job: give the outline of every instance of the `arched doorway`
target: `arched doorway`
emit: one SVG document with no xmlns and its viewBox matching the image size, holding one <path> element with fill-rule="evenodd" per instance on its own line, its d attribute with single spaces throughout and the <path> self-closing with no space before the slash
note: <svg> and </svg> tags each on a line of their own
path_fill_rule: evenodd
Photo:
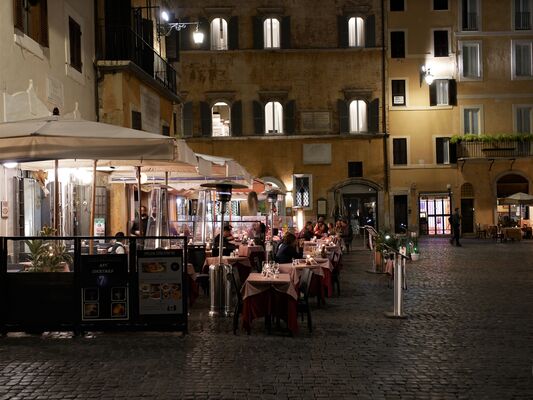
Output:
<svg viewBox="0 0 533 400">
<path fill-rule="evenodd" d="M 529 193 L 529 182 L 527 178 L 516 173 L 509 173 L 502 176 L 497 180 L 496 185 L 497 209 L 497 223 L 506 226 L 518 226 L 520 223 L 520 219 L 527 219 L 529 216 L 529 207 L 517 205 L 511 205 L 503 204 L 503 199 L 516 193 L 520 192 L 525 193 Z"/>
<path fill-rule="evenodd" d="M 363 179 L 354 178 L 343 181 L 330 189 L 330 202 L 333 216 L 337 218 L 340 217 L 348 219 L 352 227 L 354 234 L 359 234 L 361 228 L 365 225 L 369 225 L 379 229 L 379 207 L 382 195 L 382 188 L 377 184 L 371 181 Z"/>
</svg>

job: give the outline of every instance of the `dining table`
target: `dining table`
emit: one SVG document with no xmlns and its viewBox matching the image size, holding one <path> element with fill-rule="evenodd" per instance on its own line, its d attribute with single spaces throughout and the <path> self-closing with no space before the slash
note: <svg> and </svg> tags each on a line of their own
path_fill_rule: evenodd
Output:
<svg viewBox="0 0 533 400">
<path fill-rule="evenodd" d="M 250 261 L 249 257 L 241 256 L 223 256 L 223 264 L 234 266 L 238 269 L 241 282 L 244 282 L 248 277 L 252 269 L 252 265 Z M 203 268 L 203 273 L 209 273 L 209 265 L 217 265 L 219 262 L 219 257 L 206 257 Z"/>
<path fill-rule="evenodd" d="M 332 278 L 333 266 L 331 260 L 328 258 L 321 258 L 315 257 L 315 258 L 296 260 L 298 264 L 294 265 L 290 263 L 279 264 L 280 272 L 289 273 L 294 284 L 297 288 L 298 286 L 301 274 L 303 269 L 310 269 L 313 274 L 311 280 L 309 292 L 311 296 L 319 296 L 324 301 L 324 296 L 331 297 L 333 294 L 333 283 Z"/>
<path fill-rule="evenodd" d="M 262 246 L 258 245 L 251 245 L 241 244 L 240 246 L 239 244 L 238 252 L 239 256 L 249 257 L 254 253 L 259 252 L 263 252 L 264 250 Z"/>
<path fill-rule="evenodd" d="M 289 273 L 280 273 L 276 275 L 268 276 L 258 273 L 250 273 L 242 288 L 243 305 L 242 312 L 242 325 L 245 330 L 250 333 L 253 320 L 258 318 L 265 317 L 270 321 L 272 317 L 279 318 L 286 321 L 288 329 L 293 335 L 298 333 L 297 309 L 298 293 Z"/>
</svg>

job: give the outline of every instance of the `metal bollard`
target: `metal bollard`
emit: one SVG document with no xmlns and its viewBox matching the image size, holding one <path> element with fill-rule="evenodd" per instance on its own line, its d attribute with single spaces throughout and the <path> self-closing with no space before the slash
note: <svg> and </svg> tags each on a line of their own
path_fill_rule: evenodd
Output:
<svg viewBox="0 0 533 400">
<path fill-rule="evenodd" d="M 386 317 L 390 318 L 403 319 L 408 317 L 403 313 L 403 289 L 405 282 L 404 278 L 405 268 L 405 262 L 406 258 L 402 254 L 396 253 L 394 261 L 394 307 L 393 312 L 385 312 Z"/>
<path fill-rule="evenodd" d="M 226 279 L 225 266 L 222 264 L 214 264 L 209 266 L 210 292 L 210 307 L 209 316 L 223 316 L 225 313 L 225 299 Z"/>
</svg>

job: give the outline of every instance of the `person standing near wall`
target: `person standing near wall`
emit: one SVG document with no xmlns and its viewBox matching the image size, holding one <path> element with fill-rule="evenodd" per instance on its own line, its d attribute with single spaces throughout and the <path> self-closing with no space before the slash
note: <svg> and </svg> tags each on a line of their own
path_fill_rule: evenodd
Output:
<svg viewBox="0 0 533 400">
<path fill-rule="evenodd" d="M 459 241 L 460 239 L 460 233 L 461 217 L 459 213 L 459 208 L 455 208 L 455 210 L 453 214 L 449 217 L 449 221 L 451 226 L 452 232 L 452 237 L 450 241 L 450 242 L 453 246 L 455 240 L 456 245 L 460 247 L 462 246 Z"/>
</svg>

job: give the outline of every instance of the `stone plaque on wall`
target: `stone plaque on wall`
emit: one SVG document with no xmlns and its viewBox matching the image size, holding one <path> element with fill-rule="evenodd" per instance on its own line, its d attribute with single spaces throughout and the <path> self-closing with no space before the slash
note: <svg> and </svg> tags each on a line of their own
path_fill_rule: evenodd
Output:
<svg viewBox="0 0 533 400">
<path fill-rule="evenodd" d="M 301 132 L 331 132 L 331 125 L 330 112 L 326 111 L 301 111 Z"/>
<path fill-rule="evenodd" d="M 146 131 L 159 134 L 161 133 L 160 120 L 160 100 L 158 96 L 149 89 L 141 85 L 140 93 L 142 129 Z"/>
<path fill-rule="evenodd" d="M 332 157 L 331 150 L 331 144 L 319 143 L 313 144 L 303 144 L 303 164 L 331 164 Z"/>
<path fill-rule="evenodd" d="M 59 107 L 63 107 L 64 103 L 64 94 L 63 83 L 59 80 L 53 77 L 49 76 L 47 78 L 47 87 L 46 85 L 47 93 L 47 97 L 49 102 Z"/>
</svg>

